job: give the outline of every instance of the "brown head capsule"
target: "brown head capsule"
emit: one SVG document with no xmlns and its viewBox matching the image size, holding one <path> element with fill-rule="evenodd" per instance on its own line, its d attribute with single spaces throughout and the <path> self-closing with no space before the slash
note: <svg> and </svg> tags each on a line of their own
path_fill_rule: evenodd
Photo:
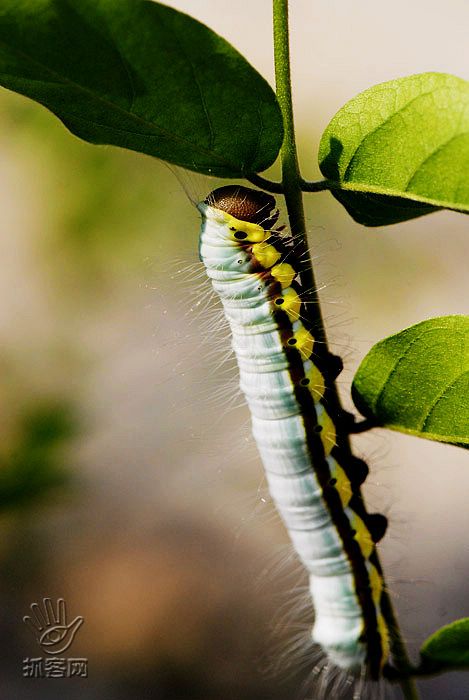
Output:
<svg viewBox="0 0 469 700">
<path fill-rule="evenodd" d="M 279 214 L 278 210 L 273 211 L 276 205 L 275 198 L 271 195 L 259 190 L 256 190 L 239 185 L 228 185 L 218 188 L 210 193 L 205 201 L 208 205 L 224 211 L 239 220 L 257 224 L 261 226 L 265 229 L 269 229 L 274 226 L 278 218 Z"/>
</svg>

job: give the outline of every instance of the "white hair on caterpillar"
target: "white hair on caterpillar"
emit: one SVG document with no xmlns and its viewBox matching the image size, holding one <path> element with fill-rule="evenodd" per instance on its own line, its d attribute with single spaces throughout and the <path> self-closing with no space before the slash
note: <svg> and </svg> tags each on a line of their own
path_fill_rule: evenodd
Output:
<svg viewBox="0 0 469 700">
<path fill-rule="evenodd" d="M 194 343 L 190 343 L 190 338 L 186 335 L 183 340 L 186 346 L 191 346 L 190 353 L 191 359 L 195 358 L 198 364 L 201 358 L 206 368 L 208 362 L 210 366 L 208 376 L 209 380 L 202 381 L 204 388 L 199 394 L 199 398 L 212 402 L 223 401 L 223 407 L 217 417 L 216 424 L 220 426 L 227 422 L 229 412 L 240 403 L 240 393 L 233 380 L 230 391 L 234 392 L 227 401 L 227 388 L 214 389 L 211 384 L 219 379 L 224 372 L 227 360 L 233 357 L 233 350 L 227 349 L 226 336 L 230 325 L 237 340 L 234 347 L 240 362 L 239 353 L 241 347 L 245 347 L 244 332 L 240 335 L 238 325 L 235 331 L 233 318 L 225 319 L 220 313 L 220 301 L 213 303 L 213 294 L 207 294 L 207 288 L 201 284 L 200 267 L 196 262 L 193 266 L 179 265 L 177 275 L 190 285 L 190 304 L 185 312 L 190 319 L 187 325 L 192 327 L 192 331 L 198 330 L 203 337 L 202 343 L 198 340 Z M 357 661 L 362 653 L 359 649 L 360 645 L 356 647 L 354 654 L 351 658 L 347 650 L 342 663 L 340 647 L 334 647 L 335 642 L 328 642 L 324 636 L 325 627 L 319 635 L 320 628 L 316 624 L 315 631 L 323 641 L 326 651 L 329 650 L 330 658 L 321 666 L 320 675 L 320 682 L 321 688 L 329 688 L 332 684 L 337 685 L 339 677 L 352 673 L 345 668 L 340 673 L 332 660 L 345 665 L 351 663 L 357 669 L 361 664 Z M 279 266 L 286 270 L 298 270 L 302 262 L 297 253 L 298 244 L 284 231 L 272 228 L 269 235 L 274 234 L 272 245 L 268 240 L 266 251 L 268 255 L 272 255 L 271 251 L 282 258 Z M 271 208 L 269 204 L 269 209 L 259 217 L 255 209 L 251 209 L 251 215 L 258 219 L 260 223 L 246 224 L 235 217 L 230 219 L 231 214 L 224 215 L 226 220 L 234 223 L 245 239 L 252 235 L 258 236 L 262 230 L 262 224 L 267 222 L 271 216 L 274 227 L 278 214 L 271 215 Z M 301 285 L 294 288 L 298 306 L 298 312 L 291 326 L 293 334 L 300 331 L 303 323 L 307 323 L 309 302 L 307 298 L 310 291 L 318 292 L 318 289 L 312 290 L 303 289 Z M 200 191 L 200 176 L 185 173 L 183 187 L 193 203 L 199 200 L 198 191 Z M 223 197 L 227 191 L 229 197 L 233 198 L 229 201 L 235 201 L 237 194 L 240 194 L 242 207 L 249 206 L 249 195 L 245 194 L 246 189 L 239 185 L 225 185 L 214 193 L 223 191 Z M 202 238 L 200 253 L 206 267 L 213 272 L 214 290 L 220 294 L 217 279 L 222 280 L 225 272 L 221 272 L 218 262 L 211 263 L 204 251 L 204 243 Z M 291 524 L 293 513 L 290 506 L 281 506 L 280 510 L 292 537 L 297 550 L 301 553 L 304 547 Z M 222 301 L 225 308 L 236 305 L 239 298 L 235 280 L 237 279 L 236 274 L 232 279 L 232 286 L 227 286 L 223 293 Z M 312 646 L 311 633 L 305 635 L 302 629 L 291 642 L 298 647 L 307 649 L 307 654 L 311 663 L 311 650 Z M 260 256 L 257 260 L 253 254 L 250 259 L 268 271 L 275 268 L 275 259 L 273 264 L 265 264 L 263 260 L 264 251 L 257 241 L 263 241 L 263 237 L 252 240 L 253 250 L 256 245 Z M 264 348 L 262 343 L 256 344 L 250 346 L 249 363 L 258 363 L 263 361 Z M 266 404 L 270 401 L 268 393 L 270 389 L 266 385 L 256 384 L 256 405 Z M 198 205 L 203 215 L 203 224 L 207 223 L 207 211 L 211 211 L 217 204 L 215 196 L 210 195 L 205 201 L 203 205 Z M 343 325 L 344 311 L 334 315 L 329 316 L 330 326 Z M 239 244 L 238 249 L 242 254 L 238 253 L 239 258 L 236 262 L 243 265 L 250 264 L 249 259 L 245 257 L 243 245 Z M 252 282 L 258 286 L 260 300 L 270 298 L 261 296 L 268 290 L 253 275 Z M 271 202 L 273 198 L 257 190 L 249 190 L 255 193 L 258 201 Z M 302 591 L 302 612 L 305 613 L 307 598 Z M 325 413 L 324 409 L 318 400 L 316 404 L 316 409 L 321 415 Z M 324 440 L 328 440 L 325 432 L 321 438 L 325 449 L 329 450 Z M 256 341 L 255 333 L 246 330 L 247 335 Z M 304 365 L 305 371 L 309 371 L 311 363 L 309 359 Z M 352 513 L 346 517 L 356 516 L 344 505 L 344 513 Z M 238 453 L 236 441 L 231 438 L 230 443 Z M 282 283 L 282 289 L 290 290 L 289 283 Z M 319 350 L 322 342 L 320 338 L 314 341 Z M 233 367 L 229 367 L 227 374 L 233 378 Z M 316 603 L 324 597 L 318 591 Z M 246 374 L 245 378 L 245 386 L 249 390 L 251 379 L 246 384 Z M 363 562 L 367 563 L 367 555 L 363 555 Z M 373 673 L 377 674 L 376 662 Z M 272 492 L 272 477 L 269 484 Z M 203 178 L 205 182 L 204 188 L 206 192 L 206 178 Z M 304 562 L 304 550 L 302 558 Z M 201 347 L 204 352 L 200 353 Z M 232 451 L 231 457 L 235 456 Z M 277 413 L 278 419 L 281 415 Z M 226 348 L 221 352 L 222 347 Z M 292 630 L 290 625 L 290 635 Z"/>
<path fill-rule="evenodd" d="M 355 673 L 346 672 L 329 661 L 320 647 L 312 642 L 311 631 L 314 615 L 311 604 L 305 570 L 291 545 L 280 545 L 264 555 L 262 568 L 253 585 L 253 590 L 263 596 L 268 596 L 272 599 L 275 610 L 270 627 L 270 643 L 257 663 L 265 677 L 271 679 L 299 679 L 298 691 L 294 698 L 300 700 L 390 700 L 400 694 L 384 677 L 375 682 L 368 677 L 364 666 Z M 388 581 L 395 582 L 391 574 Z"/>
</svg>

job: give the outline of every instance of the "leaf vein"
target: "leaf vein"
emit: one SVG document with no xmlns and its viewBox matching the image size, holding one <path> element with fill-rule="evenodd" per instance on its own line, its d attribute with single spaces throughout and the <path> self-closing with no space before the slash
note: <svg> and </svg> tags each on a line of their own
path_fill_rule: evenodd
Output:
<svg viewBox="0 0 469 700">
<path fill-rule="evenodd" d="M 437 396 L 427 414 L 420 428 L 420 432 L 425 432 L 425 428 L 432 413 L 435 409 L 439 403 L 451 389 L 460 379 L 466 375 L 469 375 L 469 370 L 466 370 L 453 379 L 438 396 Z"/>
<path fill-rule="evenodd" d="M 445 142 L 439 146 L 422 161 L 416 169 L 410 178 L 408 182 L 404 188 L 404 191 L 409 191 L 412 181 L 419 173 L 419 172 L 429 160 L 430 160 L 438 153 L 448 146 L 452 142 L 462 136 L 469 134 L 469 130 L 468 132 L 464 132 L 456 133 Z"/>
<path fill-rule="evenodd" d="M 400 108 L 391 114 L 377 126 L 365 135 L 357 146 L 350 159 L 346 168 L 343 178 L 346 181 L 358 152 L 364 143 L 373 135 L 383 129 L 390 120 L 404 111 L 411 105 L 423 97 L 434 94 L 445 89 L 444 87 L 441 87 L 420 93 Z"/>
<path fill-rule="evenodd" d="M 231 168 L 237 167 L 228 161 L 215 151 L 211 151 L 173 132 L 169 132 L 154 122 L 150 122 L 133 112 L 130 113 L 118 105 L 87 88 L 64 76 L 62 76 L 50 68 L 21 50 L 11 46 L 6 42 L 0 40 L 0 45 L 4 46 L 8 49 L 39 67 L 47 73 L 59 80 L 59 84 L 69 85 L 96 100 L 97 102 L 112 108 L 130 118 L 163 135 L 174 142 L 190 146 L 202 154 L 215 158 L 226 167 Z M 99 126 L 104 126 L 92 120 L 86 120 L 90 123 L 95 123 Z M 31 79 L 35 82 L 41 82 L 41 79 Z M 22 78 L 26 81 L 31 80 L 28 78 Z M 105 128 L 111 128 L 107 124 Z M 133 132 L 127 130 L 129 134 Z"/>
<path fill-rule="evenodd" d="M 423 330 L 418 336 L 411 341 L 405 350 L 395 363 L 392 369 L 388 375 L 376 398 L 374 402 L 374 410 L 377 411 L 378 409 L 378 405 L 387 386 L 393 375 L 397 372 L 398 368 L 401 363 L 405 358 L 414 345 L 420 341 L 426 334 L 431 333 L 437 330 L 447 330 L 442 326 L 440 327 L 435 327 L 427 330 Z"/>
<path fill-rule="evenodd" d="M 160 20 L 165 26 L 167 30 L 173 34 L 176 44 L 184 55 L 190 67 L 194 82 L 197 87 L 199 94 L 202 106 L 206 119 L 209 131 L 209 149 L 212 149 L 214 144 L 215 136 L 212 122 L 203 91 L 193 62 L 189 55 L 184 48 L 183 41 L 181 41 L 177 32 L 173 24 L 169 25 L 161 16 Z"/>
</svg>

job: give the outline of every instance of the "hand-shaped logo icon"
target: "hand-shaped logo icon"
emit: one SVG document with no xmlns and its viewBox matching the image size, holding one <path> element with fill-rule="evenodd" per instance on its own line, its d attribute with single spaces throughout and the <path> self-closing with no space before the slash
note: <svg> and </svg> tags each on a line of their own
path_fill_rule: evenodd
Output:
<svg viewBox="0 0 469 700">
<path fill-rule="evenodd" d="M 84 621 L 84 617 L 78 616 L 71 622 L 67 625 L 66 618 L 66 607 L 65 600 L 61 598 L 57 600 L 57 606 L 55 611 L 50 598 L 43 598 L 43 609 L 36 603 L 31 604 L 32 616 L 24 616 L 23 620 L 32 631 L 38 643 L 42 648 L 45 653 L 53 655 L 62 653 L 70 647 L 78 630 Z"/>
</svg>

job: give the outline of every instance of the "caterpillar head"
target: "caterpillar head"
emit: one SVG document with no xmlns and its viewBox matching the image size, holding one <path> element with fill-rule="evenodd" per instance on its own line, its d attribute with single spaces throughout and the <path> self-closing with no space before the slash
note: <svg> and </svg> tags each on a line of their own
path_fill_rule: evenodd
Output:
<svg viewBox="0 0 469 700">
<path fill-rule="evenodd" d="M 279 216 L 279 211 L 275 209 L 276 205 L 275 198 L 271 195 L 259 190 L 256 190 L 239 185 L 229 185 L 218 188 L 210 193 L 206 199 L 205 204 L 225 212 L 236 219 L 247 222 L 256 224 L 267 230 L 271 229 L 275 224 Z"/>
</svg>

